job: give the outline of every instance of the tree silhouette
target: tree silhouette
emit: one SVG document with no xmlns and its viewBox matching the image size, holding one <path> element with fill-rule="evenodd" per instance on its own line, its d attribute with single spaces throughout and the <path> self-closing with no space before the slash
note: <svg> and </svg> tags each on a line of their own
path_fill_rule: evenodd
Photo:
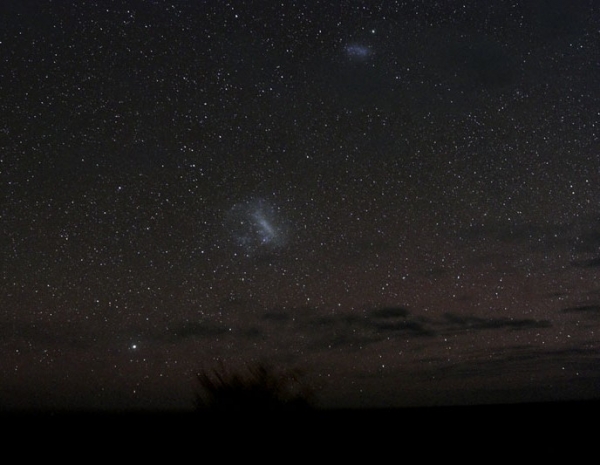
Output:
<svg viewBox="0 0 600 465">
<path fill-rule="evenodd" d="M 296 371 L 277 372 L 262 363 L 252 366 L 246 366 L 246 372 L 229 373 L 222 365 L 216 369 L 208 371 L 204 370 L 197 374 L 199 389 L 196 394 L 196 411 L 269 411 L 273 412 L 286 411 L 305 411 L 313 408 L 313 392 L 300 378 L 300 373 Z"/>
</svg>

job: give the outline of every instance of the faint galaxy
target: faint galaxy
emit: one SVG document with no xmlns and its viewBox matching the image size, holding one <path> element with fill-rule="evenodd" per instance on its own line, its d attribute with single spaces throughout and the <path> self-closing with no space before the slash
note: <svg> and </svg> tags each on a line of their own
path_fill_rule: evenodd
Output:
<svg viewBox="0 0 600 465">
<path fill-rule="evenodd" d="M 230 235 L 233 240 L 245 253 L 250 254 L 277 249 L 286 245 L 288 233 L 285 220 L 277 209 L 267 201 L 260 198 L 247 200 L 236 204 L 226 213 L 224 224 L 226 229 L 225 233 Z"/>
<path fill-rule="evenodd" d="M 287 2 L 105 1 L 67 2 L 41 1 L 4 2 L 0 9 L 0 198 L 1 240 L 0 311 L 0 408 L 134 408 L 187 409 L 193 407 L 192 382 L 197 370 L 223 362 L 233 367 L 256 361 L 304 371 L 325 406 L 373 407 L 580 398 L 596 396 L 600 380 L 600 170 L 599 5 L 593 1 L 491 1 Z"/>
<path fill-rule="evenodd" d="M 353 43 L 346 46 L 344 49 L 347 56 L 352 59 L 365 59 L 371 56 L 372 52 L 370 48 L 366 45 L 356 44 Z"/>
</svg>

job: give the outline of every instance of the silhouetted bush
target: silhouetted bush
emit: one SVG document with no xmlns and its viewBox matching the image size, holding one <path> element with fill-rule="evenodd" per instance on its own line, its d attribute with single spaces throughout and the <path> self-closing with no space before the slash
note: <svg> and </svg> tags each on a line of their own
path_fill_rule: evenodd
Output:
<svg viewBox="0 0 600 465">
<path fill-rule="evenodd" d="M 214 410 L 221 411 L 305 411 L 313 408 L 313 392 L 300 379 L 300 373 L 293 371 L 277 372 L 262 364 L 246 367 L 246 372 L 228 373 L 224 367 L 198 373 L 197 377 L 200 387 L 196 395 L 196 407 L 198 411 Z"/>
</svg>

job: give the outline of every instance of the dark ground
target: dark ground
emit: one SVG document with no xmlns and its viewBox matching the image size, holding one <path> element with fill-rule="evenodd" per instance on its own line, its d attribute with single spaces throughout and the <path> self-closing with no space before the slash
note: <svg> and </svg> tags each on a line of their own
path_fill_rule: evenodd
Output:
<svg viewBox="0 0 600 465">
<path fill-rule="evenodd" d="M 582 447 L 594 447 L 597 439 L 594 431 L 600 409 L 600 400 L 466 406 L 384 409 L 317 410 L 298 412 L 222 412 L 208 411 L 200 413 L 158 412 L 52 412 L 48 411 L 6 412 L 0 414 L 3 431 L 19 436 L 38 435 L 45 440 L 55 436 L 64 440 L 82 439 L 94 443 L 105 443 L 113 438 L 123 442 L 130 437 L 159 438 L 162 444 L 188 437 L 206 440 L 213 437 L 218 440 L 238 438 L 263 442 L 277 438 L 286 441 L 319 442 L 338 441 L 342 438 L 358 438 L 362 441 L 388 446 L 389 438 L 405 447 L 415 447 L 415 440 L 461 444 L 494 445 L 504 450 L 515 445 L 546 451 L 558 447 L 580 451 Z"/>
</svg>

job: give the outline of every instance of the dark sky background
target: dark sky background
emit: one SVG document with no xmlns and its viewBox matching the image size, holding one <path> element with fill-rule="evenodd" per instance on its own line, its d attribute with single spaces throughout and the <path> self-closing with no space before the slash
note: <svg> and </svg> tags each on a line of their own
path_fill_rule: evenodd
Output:
<svg viewBox="0 0 600 465">
<path fill-rule="evenodd" d="M 11 1 L 0 4 L 0 270 L 0 408 L 192 408 L 195 372 L 222 362 L 231 369 L 262 360 L 279 369 L 301 369 L 325 407 L 356 407 L 465 404 L 595 397 L 600 390 L 600 5 L 595 0 L 466 1 L 81 1 Z"/>
</svg>

